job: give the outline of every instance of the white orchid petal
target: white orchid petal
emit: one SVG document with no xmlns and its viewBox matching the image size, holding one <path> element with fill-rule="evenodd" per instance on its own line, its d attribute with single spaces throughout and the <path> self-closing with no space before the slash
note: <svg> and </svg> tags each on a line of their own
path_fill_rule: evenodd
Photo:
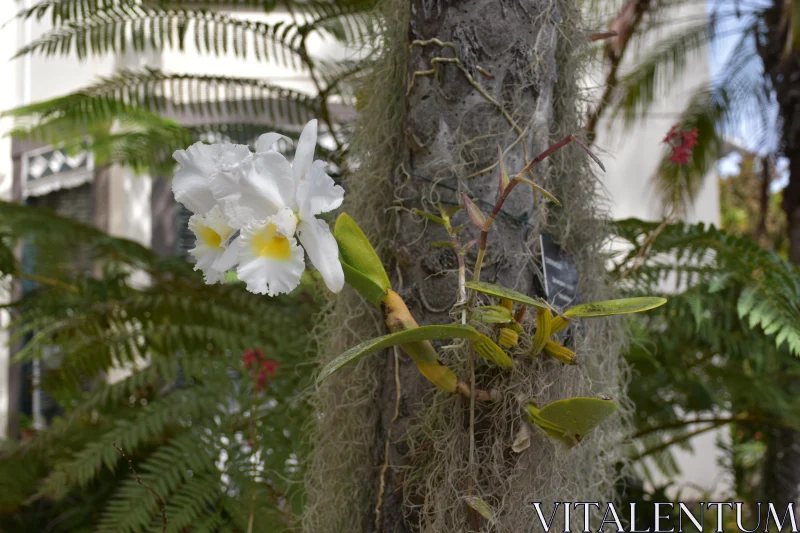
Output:
<svg viewBox="0 0 800 533">
<path fill-rule="evenodd" d="M 216 157 L 215 164 L 216 166 L 237 164 L 251 156 L 252 154 L 248 146 L 244 145 L 228 143 L 221 143 L 223 144 L 211 145 L 219 148 L 219 151 Z"/>
<path fill-rule="evenodd" d="M 202 142 L 196 142 L 185 150 L 178 150 L 174 152 L 173 157 L 183 168 L 187 168 L 192 170 L 199 174 L 208 175 L 214 171 L 214 160 L 219 150 L 219 145 L 209 145 Z"/>
<path fill-rule="evenodd" d="M 317 215 L 331 211 L 339 207 L 343 203 L 344 189 L 340 186 L 335 184 L 334 180 L 319 167 L 315 165 L 309 171 L 307 179 L 300 182 L 297 189 L 297 202 L 301 219 L 310 219 Z"/>
<path fill-rule="evenodd" d="M 293 208 L 295 191 L 291 166 L 284 157 L 276 152 L 266 152 L 255 154 L 241 163 L 218 172 L 209 180 L 212 193 L 232 227 L 240 229 L 253 220 L 263 220 L 285 208 Z"/>
<path fill-rule="evenodd" d="M 216 205 L 215 199 L 209 187 L 208 178 L 193 171 L 188 168 L 184 168 L 177 171 L 173 179 L 172 186 L 173 193 L 176 201 L 182 204 L 193 213 L 201 214 L 205 214 Z"/>
<path fill-rule="evenodd" d="M 206 215 L 194 214 L 189 220 L 188 227 L 194 234 L 196 238 L 196 246 L 189 252 L 196 259 L 195 270 L 202 270 L 207 284 L 215 283 L 224 280 L 224 271 L 231 267 L 221 268 L 230 260 L 230 256 L 224 257 L 227 251 L 223 244 L 233 230 L 227 225 L 218 205 L 213 207 Z"/>
<path fill-rule="evenodd" d="M 182 168 L 176 172 L 173 182 L 172 187 L 176 200 L 195 213 L 204 214 L 211 210 L 216 203 L 208 183 L 209 178 L 216 170 L 220 164 L 231 164 L 245 159 L 251 153 L 245 145 L 235 145 L 228 143 L 210 145 L 198 142 L 186 149 L 177 151 L 172 155 Z"/>
<path fill-rule="evenodd" d="M 284 139 L 292 145 L 292 140 L 288 137 L 276 132 L 270 132 L 260 135 L 256 142 L 256 152 L 265 152 L 269 151 L 276 142 L 281 139 Z"/>
<path fill-rule="evenodd" d="M 303 252 L 293 237 L 282 233 L 282 229 L 291 229 L 294 223 L 288 217 L 294 214 L 285 212 L 260 222 L 253 222 L 244 228 L 239 239 L 239 265 L 237 270 L 239 279 L 246 282 L 248 291 L 260 294 L 274 295 L 291 292 L 298 286 L 305 267 Z"/>
<path fill-rule="evenodd" d="M 308 170 L 312 165 L 317 138 L 317 120 L 315 119 L 308 122 L 301 134 L 297 146 L 293 163 L 294 177 L 297 182 L 301 181 L 305 176 Z"/>
<path fill-rule="evenodd" d="M 338 245 L 327 224 L 322 220 L 312 218 L 308 220 L 301 220 L 298 225 L 298 237 L 315 268 L 319 271 L 328 288 L 334 293 L 338 293 L 344 286 L 344 273 L 338 255 Z"/>
<path fill-rule="evenodd" d="M 230 243 L 230 244 L 215 262 L 212 266 L 213 269 L 221 272 L 225 272 L 231 269 L 237 264 L 239 255 L 239 237 Z"/>
</svg>

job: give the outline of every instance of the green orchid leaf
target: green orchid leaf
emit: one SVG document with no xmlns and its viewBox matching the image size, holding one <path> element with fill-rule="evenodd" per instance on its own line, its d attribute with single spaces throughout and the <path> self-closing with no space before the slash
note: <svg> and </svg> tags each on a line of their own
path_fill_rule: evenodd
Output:
<svg viewBox="0 0 800 533">
<path fill-rule="evenodd" d="M 373 304 L 379 305 L 380 299 L 375 300 L 378 287 L 384 295 L 387 290 L 391 288 L 391 284 L 383 266 L 374 249 L 356 222 L 346 213 L 342 213 L 337 219 L 334 229 L 334 235 L 339 248 L 340 259 L 344 269 L 346 281 L 358 291 Z M 370 285 L 364 280 L 369 280 Z"/>
<path fill-rule="evenodd" d="M 377 351 L 393 346 L 433 340 L 439 340 L 457 338 L 465 338 L 472 342 L 479 354 L 504 368 L 509 368 L 514 365 L 510 358 L 495 344 L 487 337 L 468 325 L 428 325 L 414 328 L 371 339 L 364 342 L 348 350 L 328 363 L 322 370 L 316 379 L 318 383 L 343 367 Z"/>
<path fill-rule="evenodd" d="M 541 429 L 550 436 L 563 442 L 572 447 L 579 442 L 592 430 L 618 410 L 618 406 L 614 401 L 597 398 L 576 397 L 553 402 L 539 409 L 531 403 L 525 404 L 524 409 L 530 422 Z"/>
<path fill-rule="evenodd" d="M 386 290 L 364 274 L 342 261 L 342 266 L 345 277 L 345 281 L 371 303 L 379 308 L 382 300 L 386 294 Z"/>
<path fill-rule="evenodd" d="M 578 318 L 599 317 L 633 313 L 645 311 L 665 305 L 667 299 L 659 297 L 637 297 L 622 299 L 594 302 L 578 305 L 569 309 L 562 314 L 569 318 Z"/>
<path fill-rule="evenodd" d="M 414 213 L 423 217 L 433 222 L 441 225 L 445 225 L 445 220 L 440 217 L 426 212 L 418 209 L 413 209 Z"/>
<path fill-rule="evenodd" d="M 462 498 L 464 499 L 468 506 L 480 514 L 480 515 L 491 523 L 494 523 L 495 519 L 493 509 L 483 500 L 475 496 L 466 496 Z"/>
<path fill-rule="evenodd" d="M 483 282 L 476 282 L 472 281 L 465 284 L 467 288 L 483 293 L 510 300 L 530 306 L 545 309 L 550 309 L 545 304 L 534 299 L 524 294 L 501 286 Z"/>
<path fill-rule="evenodd" d="M 483 306 L 473 309 L 472 316 L 475 320 L 486 323 L 507 323 L 513 321 L 513 316 L 510 310 L 502 306 L 496 305 L 489 306 Z"/>
</svg>

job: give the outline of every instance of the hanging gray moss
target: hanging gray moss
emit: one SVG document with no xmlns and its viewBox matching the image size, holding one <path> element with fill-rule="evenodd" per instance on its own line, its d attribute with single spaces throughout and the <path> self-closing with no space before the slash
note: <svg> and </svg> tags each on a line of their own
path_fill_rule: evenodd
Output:
<svg viewBox="0 0 800 533">
<path fill-rule="evenodd" d="M 489 504 L 496 519 L 493 527 L 482 520 L 484 531 L 526 532 L 537 518 L 530 501 L 610 501 L 621 451 L 619 442 L 627 419 L 625 392 L 626 370 L 619 352 L 625 339 L 619 319 L 594 319 L 571 329 L 580 364 L 570 367 L 543 356 L 527 360 L 528 336 L 522 334 L 515 369 L 504 374 L 480 360 L 475 363 L 476 385 L 503 394 L 500 402 L 470 406 L 470 400 L 432 389 L 400 349 L 368 358 L 333 375 L 312 397 L 318 413 L 310 432 L 315 447 L 307 466 L 305 532 L 415 531 L 443 533 L 467 531 L 476 519 L 465 504 L 465 495 L 478 497 Z M 445 0 L 413 2 L 414 14 L 403 0 L 386 0 L 381 6 L 382 29 L 377 42 L 388 43 L 360 99 L 360 124 L 350 146 L 355 163 L 347 176 L 345 206 L 379 250 L 396 288 L 420 323 L 450 322 L 449 309 L 455 301 L 454 257 L 448 249 L 431 250 L 426 243 L 443 239 L 442 231 L 410 212 L 413 207 L 434 212 L 436 201 L 459 203 L 462 191 L 493 204 L 497 188 L 496 170 L 478 173 L 496 160 L 497 144 L 509 148 L 519 136 L 508 117 L 525 132 L 504 159 L 511 174 L 524 165 L 524 143 L 531 157 L 567 134 L 581 132 L 579 81 L 586 63 L 585 35 L 574 0 L 461 2 L 465 20 L 442 31 L 440 20 L 454 16 Z M 541 284 L 539 237 L 543 231 L 553 235 L 576 262 L 583 301 L 612 298 L 604 282 L 605 219 L 589 158 L 576 146 L 567 146 L 534 170 L 539 183 L 563 201 L 561 209 L 534 197 L 528 187 L 517 186 L 489 238 L 490 250 L 482 278 L 533 294 Z M 581 444 L 569 451 L 531 429 L 530 446 L 519 454 L 510 449 L 523 423 L 519 401 L 531 398 L 542 405 L 560 398 L 608 394 L 624 407 L 620 414 L 598 428 Z M 333 301 L 319 330 L 322 364 L 362 340 L 385 333 L 381 316 L 348 288 Z M 440 359 L 463 379 L 470 379 L 470 353 L 466 345 L 439 346 Z M 458 57 L 464 70 L 443 63 L 435 76 L 417 76 L 407 98 L 412 72 L 429 69 L 434 57 Z M 436 37 L 454 46 L 408 46 L 410 38 L 424 40 Z M 466 73 L 502 106 L 505 115 L 466 81 Z M 458 108 L 452 117 L 434 116 L 436 110 Z M 523 324 L 530 334 L 533 316 Z M 472 16 L 484 22 L 467 24 Z M 524 38 L 512 38 L 526 28 Z"/>
</svg>

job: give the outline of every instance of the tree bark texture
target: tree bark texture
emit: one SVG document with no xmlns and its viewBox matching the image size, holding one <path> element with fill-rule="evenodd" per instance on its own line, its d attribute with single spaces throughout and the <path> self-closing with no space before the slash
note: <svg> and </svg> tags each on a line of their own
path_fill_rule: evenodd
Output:
<svg viewBox="0 0 800 533">
<path fill-rule="evenodd" d="M 789 162 L 789 182 L 783 193 L 782 207 L 787 217 L 790 261 L 800 265 L 800 49 L 785 53 L 788 26 L 784 14 L 792 9 L 790 1 L 774 0 L 774 4 L 766 19 L 767 35 L 759 47 L 768 79 L 775 92 L 781 120 L 781 151 Z M 767 494 L 772 500 L 782 504 L 800 501 L 800 432 L 790 429 L 778 428 L 772 431 L 766 476 Z M 798 388 L 799 383 L 791 383 L 789 387 Z"/>
<path fill-rule="evenodd" d="M 446 208 L 463 201 L 460 193 L 467 193 L 487 215 L 498 196 L 498 169 L 480 172 L 497 161 L 499 144 L 504 150 L 522 138 L 503 158 L 511 176 L 554 141 L 554 96 L 559 74 L 557 55 L 561 14 L 559 4 L 542 0 L 412 0 L 408 31 L 409 59 L 405 132 L 409 147 L 403 168 L 391 178 L 396 200 L 402 205 L 392 251 L 398 267 L 393 283 L 420 324 L 451 323 L 460 317 L 449 313 L 458 298 L 457 256 L 451 248 L 431 247 L 430 242 L 450 240 L 443 228 L 411 213 L 411 208 L 438 214 L 436 202 L 441 200 Z M 372 508 L 366 520 L 365 530 L 376 533 L 409 533 L 413 531 L 480 531 L 484 520 L 462 503 L 454 514 L 463 514 L 463 521 L 435 522 L 425 508 L 433 492 L 451 489 L 467 495 L 475 487 L 469 482 L 425 477 L 426 472 L 416 464 L 431 448 L 447 444 L 434 440 L 412 439 L 408 433 L 431 402 L 432 388 L 404 353 L 388 358 L 380 373 L 379 426 L 374 451 Z M 542 197 L 535 201 L 531 189 L 523 184 L 514 190 L 489 234 L 489 250 L 480 279 L 534 295 L 542 295 L 536 264 L 537 249 L 531 245 L 548 216 Z M 488 433 L 501 431 L 483 418 L 477 425 L 477 447 L 491 439 Z M 461 416 L 468 425 L 469 399 L 453 399 L 453 417 Z M 449 360 L 445 363 L 456 367 L 460 378 L 470 382 L 463 363 Z M 467 280 L 471 279 L 477 246 L 467 255 Z M 459 235 L 463 244 L 479 235 L 471 226 Z M 456 222 L 468 222 L 463 212 L 456 216 Z M 507 434 L 506 455 L 514 434 Z M 411 485 L 428 482 L 427 487 L 412 489 Z M 422 469 L 422 480 L 411 477 Z M 477 406 L 478 418 L 487 407 Z M 459 357 L 466 358 L 469 352 L 461 351 Z M 505 495 L 493 494 L 500 501 Z"/>
</svg>

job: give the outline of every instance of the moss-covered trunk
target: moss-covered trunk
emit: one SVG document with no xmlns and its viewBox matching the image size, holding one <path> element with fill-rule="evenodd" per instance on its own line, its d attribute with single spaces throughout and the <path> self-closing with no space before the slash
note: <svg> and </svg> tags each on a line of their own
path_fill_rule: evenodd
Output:
<svg viewBox="0 0 800 533">
<path fill-rule="evenodd" d="M 360 93 L 361 125 L 351 145 L 361 164 L 349 179 L 345 207 L 382 252 L 395 288 L 420 324 L 454 322 L 461 316 L 450 312 L 458 297 L 457 255 L 448 247 L 431 247 L 430 242 L 449 240 L 443 228 L 412 212 L 417 209 L 437 214 L 436 204 L 457 205 L 465 192 L 488 214 L 498 195 L 497 153 L 502 146 L 505 166 L 512 174 L 550 145 L 570 133 L 581 134 L 578 82 L 585 36 L 574 0 L 414 0 L 410 3 L 392 0 L 384 2 L 385 29 L 382 42 L 391 44 L 368 88 Z M 329 378 L 315 395 L 320 414 L 307 481 L 306 531 L 397 533 L 405 532 L 526 531 L 537 518 L 530 501 L 605 501 L 612 495 L 613 465 L 618 457 L 619 417 L 594 433 L 591 440 L 568 452 L 538 433 L 532 434 L 530 447 L 517 454 L 511 446 L 523 425 L 519 400 L 531 398 L 542 403 L 577 395 L 607 394 L 625 403 L 621 382 L 619 322 L 603 319 L 575 328 L 572 341 L 581 364 L 569 367 L 549 358 L 519 359 L 511 372 L 502 372 L 473 355 L 465 344 L 436 343 L 440 359 L 469 383 L 474 372 L 477 387 L 500 392 L 502 401 L 472 405 L 468 398 L 435 390 L 401 349 L 368 359 Z M 549 232 L 573 258 L 578 271 L 581 300 L 602 299 L 610 296 L 603 283 L 603 260 L 599 253 L 604 237 L 604 214 L 597 209 L 597 188 L 585 154 L 576 146 L 567 146 L 535 169 L 536 180 L 565 202 L 562 209 L 533 196 L 529 186 L 516 187 L 492 228 L 481 279 L 537 296 L 542 295 L 539 236 Z M 337 298 L 327 324 L 329 358 L 367 336 L 386 333 L 380 316 L 350 291 Z M 490 506 L 497 522 L 494 527 L 466 504 L 467 497 L 478 497 Z M 462 244 L 478 236 L 471 226 L 459 234 Z M 467 278 L 471 278 L 476 248 L 467 257 Z M 456 215 L 457 223 L 467 222 L 463 212 Z"/>
</svg>

